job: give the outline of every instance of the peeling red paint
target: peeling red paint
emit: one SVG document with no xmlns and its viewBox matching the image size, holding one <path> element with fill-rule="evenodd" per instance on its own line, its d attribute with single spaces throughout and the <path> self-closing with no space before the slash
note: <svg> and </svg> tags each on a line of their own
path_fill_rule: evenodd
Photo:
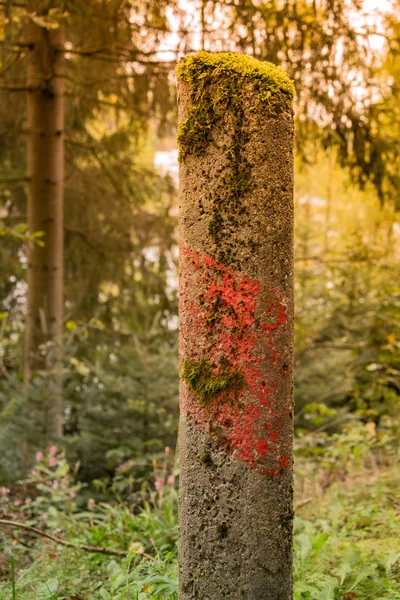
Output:
<svg viewBox="0 0 400 600">
<path fill-rule="evenodd" d="M 218 374 L 221 364 L 228 364 L 244 378 L 245 386 L 237 391 L 222 392 L 206 406 L 199 402 L 195 392 L 184 381 L 181 408 L 227 450 L 256 470 L 270 476 L 279 474 L 290 465 L 281 437 L 282 423 L 292 409 L 280 396 L 280 383 L 286 376 L 288 369 L 285 345 L 276 343 L 287 333 L 287 309 L 283 292 L 276 288 L 262 291 L 260 283 L 233 269 L 217 262 L 210 256 L 181 248 L 181 293 L 180 297 L 181 329 L 180 359 L 205 359 L 214 365 L 214 372 Z M 267 361 L 269 380 L 265 376 L 265 365 Z"/>
</svg>

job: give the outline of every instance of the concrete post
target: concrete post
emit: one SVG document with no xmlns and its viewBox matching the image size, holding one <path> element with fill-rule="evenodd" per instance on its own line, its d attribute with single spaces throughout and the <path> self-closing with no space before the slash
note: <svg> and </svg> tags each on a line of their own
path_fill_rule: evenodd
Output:
<svg viewBox="0 0 400 600">
<path fill-rule="evenodd" d="M 177 68 L 180 125 L 178 138 L 180 150 L 180 356 L 181 388 L 180 454 L 180 600 L 288 600 L 292 598 L 292 513 L 293 349 L 293 85 L 282 69 L 241 54 L 200 52 L 181 61 Z"/>
</svg>

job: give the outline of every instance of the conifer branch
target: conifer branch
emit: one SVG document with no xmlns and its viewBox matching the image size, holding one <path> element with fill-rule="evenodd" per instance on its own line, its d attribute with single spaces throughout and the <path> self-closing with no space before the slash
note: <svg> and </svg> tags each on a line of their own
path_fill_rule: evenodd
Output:
<svg viewBox="0 0 400 600">
<path fill-rule="evenodd" d="M 25 176 L 19 176 L 15 177 L 12 177 L 0 178 L 0 185 L 6 185 L 14 183 L 27 182 L 29 181 L 29 178 Z"/>
</svg>

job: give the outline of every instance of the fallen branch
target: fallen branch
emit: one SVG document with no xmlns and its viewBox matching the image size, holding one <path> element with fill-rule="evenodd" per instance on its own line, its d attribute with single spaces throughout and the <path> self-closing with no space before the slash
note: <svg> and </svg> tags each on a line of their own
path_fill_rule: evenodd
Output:
<svg viewBox="0 0 400 600">
<path fill-rule="evenodd" d="M 48 533 L 42 531 L 34 527 L 15 521 L 0 519 L 0 525 L 4 525 L 25 530 L 35 534 L 36 535 L 46 538 L 58 544 L 68 547 L 87 552 L 91 552 L 115 556 L 126 557 L 129 553 L 126 551 L 115 550 L 93 546 L 81 545 L 62 540 Z"/>
<path fill-rule="evenodd" d="M 306 505 L 312 502 L 313 498 L 306 498 L 299 502 L 295 505 L 294 510 L 296 511 Z"/>
</svg>

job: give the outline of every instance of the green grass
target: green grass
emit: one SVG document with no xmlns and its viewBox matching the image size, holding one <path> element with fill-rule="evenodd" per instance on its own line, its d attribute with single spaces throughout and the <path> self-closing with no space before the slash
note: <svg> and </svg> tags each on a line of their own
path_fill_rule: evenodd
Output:
<svg viewBox="0 0 400 600">
<path fill-rule="evenodd" d="M 394 501 L 400 487 L 400 476 L 395 469 L 384 469 L 370 479 L 360 477 L 347 486 L 342 482 L 335 483 L 320 503 L 314 502 L 299 510 L 300 514 L 295 520 L 295 589 L 294 600 L 301 600 L 347 600 L 358 599 L 367 600 L 400 599 L 400 542 L 399 538 L 400 526 L 399 504 Z"/>
<path fill-rule="evenodd" d="M 130 540 L 131 550 L 126 558 L 107 557 L 66 548 L 43 540 L 36 540 L 30 551 L 20 543 L 25 539 L 23 534 L 15 533 L 16 543 L 12 544 L 12 537 L 8 537 L 9 568 L 0 585 L 0 600 L 150 600 L 177 600 L 177 563 L 176 559 L 177 515 L 176 490 L 164 489 L 163 502 L 153 491 L 153 500 L 131 516 L 124 505 L 101 505 L 93 512 L 78 513 L 74 516 L 59 515 L 66 538 L 76 542 L 115 547 L 115 539 Z M 298 509 L 294 526 L 295 561 L 294 565 L 295 587 L 294 600 L 400 600 L 400 526 L 399 506 L 400 475 L 395 468 L 382 467 L 332 484 L 325 493 Z M 15 564 L 15 591 L 13 592 L 12 570 Z"/>
</svg>

